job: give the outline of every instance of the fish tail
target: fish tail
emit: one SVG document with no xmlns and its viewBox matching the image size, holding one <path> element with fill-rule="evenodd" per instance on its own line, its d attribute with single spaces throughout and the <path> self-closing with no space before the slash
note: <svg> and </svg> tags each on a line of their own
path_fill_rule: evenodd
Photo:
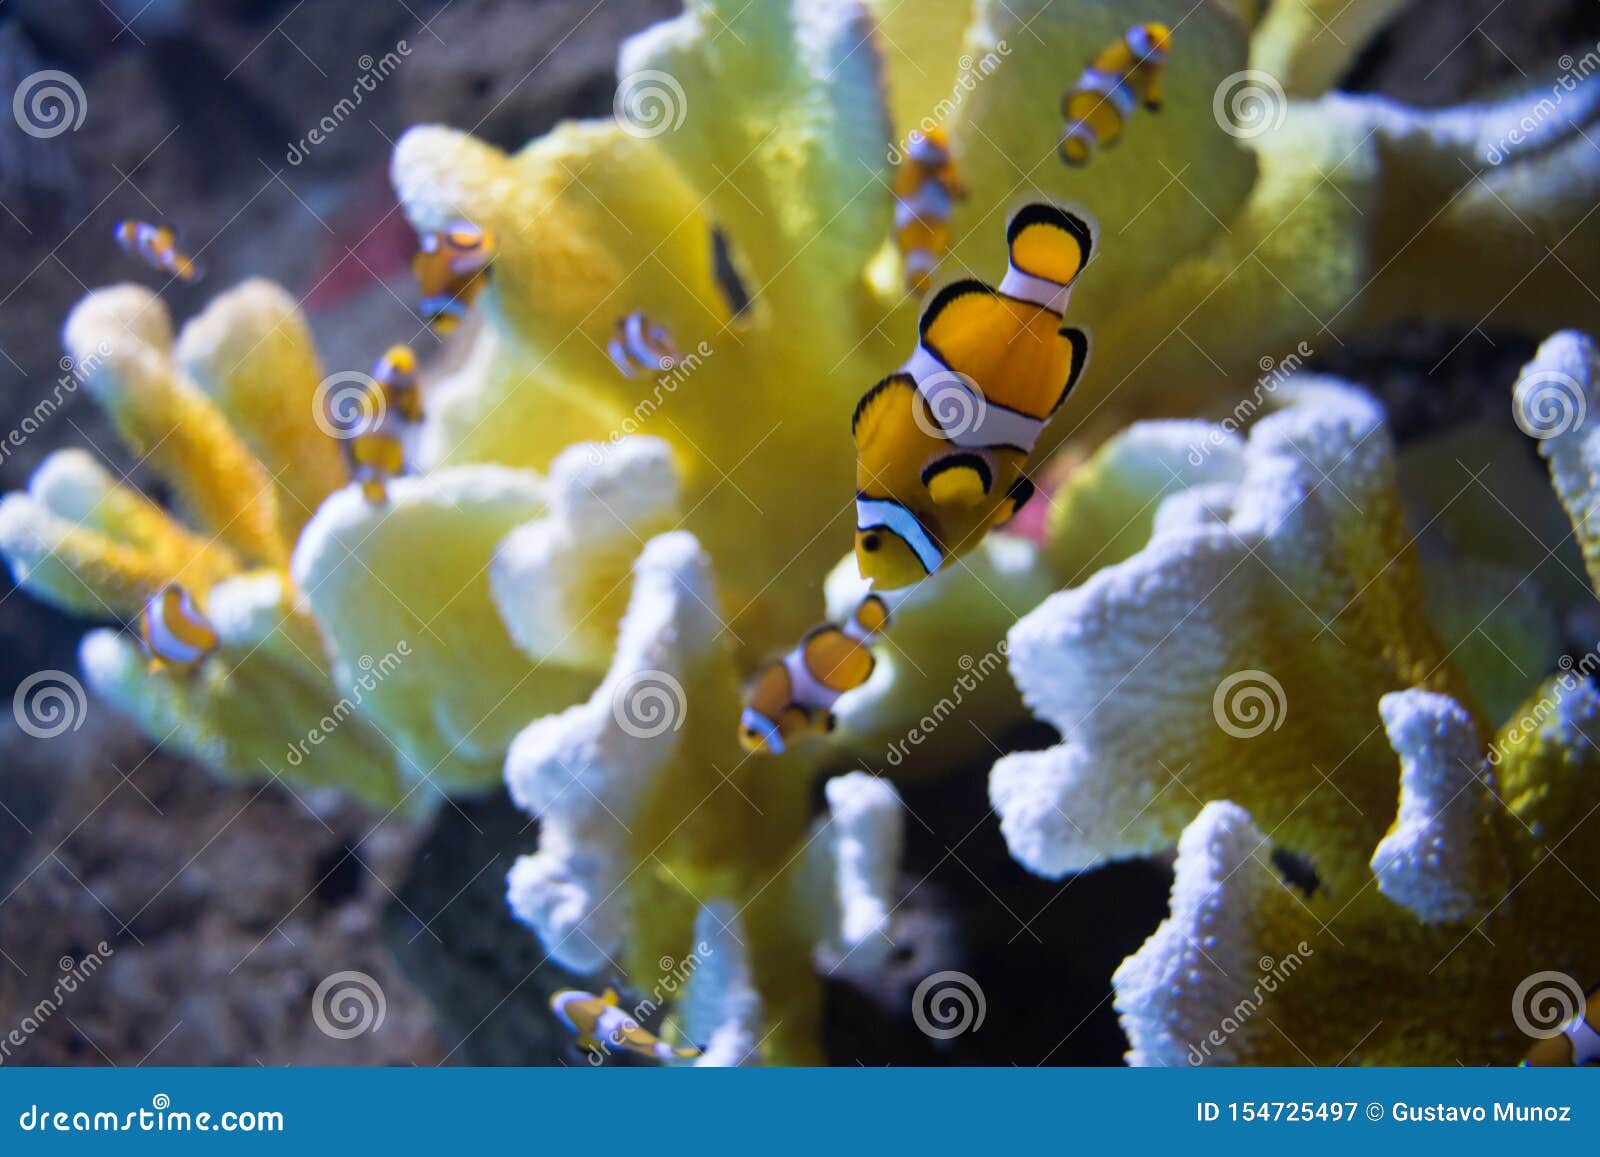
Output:
<svg viewBox="0 0 1600 1157">
<path fill-rule="evenodd" d="M 691 1046 L 681 1046 L 673 1049 L 673 1056 L 678 1059 L 693 1059 L 702 1055 L 703 1050 L 697 1047 Z"/>
<path fill-rule="evenodd" d="M 1080 122 L 1068 127 L 1059 144 L 1059 154 L 1063 162 L 1069 166 L 1078 167 L 1086 165 L 1090 158 L 1095 137 L 1090 127 Z"/>
<path fill-rule="evenodd" d="M 387 502 L 387 489 L 385 481 L 380 478 L 368 478 L 361 483 L 361 490 L 364 497 L 368 502 L 374 505 L 381 505 Z"/>
<path fill-rule="evenodd" d="M 1025 206 L 1014 215 L 1008 227 L 1007 237 L 1010 259 L 1008 271 L 1000 287 L 1002 293 L 1027 300 L 1058 313 L 1065 309 L 1067 291 L 1090 258 L 1093 247 L 1093 231 L 1085 219 L 1074 212 L 1046 202 L 1035 202 Z"/>
</svg>

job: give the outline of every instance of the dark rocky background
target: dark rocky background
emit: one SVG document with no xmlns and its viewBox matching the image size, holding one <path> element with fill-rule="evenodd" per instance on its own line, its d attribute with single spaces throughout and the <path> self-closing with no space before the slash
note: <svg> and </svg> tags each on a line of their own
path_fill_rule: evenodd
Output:
<svg viewBox="0 0 1600 1157">
<path fill-rule="evenodd" d="M 503 908 L 503 871 L 535 833 L 502 798 L 470 802 L 424 831 L 333 798 L 224 784 L 153 746 L 96 703 L 81 730 L 48 742 L 26 737 L 0 712 L 0 1036 L 22 1022 L 60 974 L 107 941 L 108 963 L 4 1063 L 264 1064 L 580 1063 L 544 1013 L 544 996 L 562 981 Z M 109 241 L 120 216 L 176 220 L 203 246 L 207 283 L 167 294 L 181 320 L 218 288 L 259 273 L 302 293 L 328 365 L 360 364 L 407 320 L 409 234 L 385 181 L 390 143 L 406 124 L 441 120 L 515 147 L 563 117 L 608 112 L 618 39 L 674 10 L 672 0 L 316 0 L 0 0 L 0 78 L 6 91 L 39 68 L 64 68 L 83 83 L 91 112 L 80 132 L 37 142 L 0 117 L 0 428 L 12 429 L 59 373 L 59 325 L 85 290 L 124 279 L 152 281 Z M 897 953 L 888 971 L 829 982 L 826 1043 L 835 1063 L 1115 1063 L 1122 1050 L 1106 978 L 1162 917 L 1168 877 L 1158 864 L 1122 866 L 1057 884 L 1030 877 L 1011 861 L 987 812 L 982 767 L 904 792 L 911 810 Z M 1436 106 L 1552 71 L 1556 57 L 1600 41 L 1600 5 L 1593 0 L 1421 0 L 1364 54 L 1344 86 Z M 1411 327 L 1330 355 L 1324 366 L 1370 384 L 1388 403 L 1400 438 L 1419 438 L 1497 407 L 1530 345 L 1495 334 Z M 83 627 L 14 591 L 0 574 L 0 691 L 45 668 L 76 669 L 75 642 Z M 1012 999 L 991 1002 L 983 1030 L 936 1047 L 909 1023 L 909 990 L 938 968 L 961 968 Z M 159 496 L 87 400 L 76 398 L 0 468 L 0 489 L 18 489 L 42 455 L 60 445 L 87 445 Z M 344 969 L 369 973 L 386 995 L 383 1027 L 345 1041 L 328 1038 L 309 1017 L 310 997 L 321 979 Z M 347 92 L 365 54 L 381 55 L 405 39 L 406 62 L 302 165 L 285 159 L 291 142 Z"/>
</svg>

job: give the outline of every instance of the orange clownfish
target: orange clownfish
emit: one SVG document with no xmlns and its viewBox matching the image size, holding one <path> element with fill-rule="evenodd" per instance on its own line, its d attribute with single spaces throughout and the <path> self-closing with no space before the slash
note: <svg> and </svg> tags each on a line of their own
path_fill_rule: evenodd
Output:
<svg viewBox="0 0 1600 1157">
<path fill-rule="evenodd" d="M 861 686 L 869 679 L 876 663 L 868 643 L 886 628 L 890 617 L 887 605 L 879 595 L 868 595 L 844 625 L 827 623 L 814 628 L 783 659 L 768 666 L 757 679 L 740 718 L 739 739 L 747 751 L 781 754 L 789 741 L 806 732 L 826 733 L 834 728 L 833 705 L 842 694 Z"/>
<path fill-rule="evenodd" d="M 1023 470 L 1041 431 L 1078 381 L 1088 356 L 1088 337 L 1081 329 L 1062 324 L 1071 286 L 1092 254 L 1093 232 L 1082 216 L 1050 204 L 1032 203 L 1019 210 L 1008 223 L 1009 268 L 998 288 L 971 278 L 942 288 L 923 309 L 918 348 L 903 366 L 871 388 L 858 403 L 851 423 L 857 451 L 857 525 L 855 551 L 861 575 L 881 589 L 899 589 L 925 578 L 978 544 L 990 529 L 1006 522 L 1032 497 L 1034 486 Z"/>
<path fill-rule="evenodd" d="M 623 376 L 632 379 L 640 369 L 648 373 L 663 372 L 673 369 L 682 356 L 667 330 L 651 321 L 643 312 L 636 311 L 616 321 L 607 348 L 608 355 Z"/>
<path fill-rule="evenodd" d="M 150 671 L 156 671 L 169 667 L 185 672 L 193 670 L 219 646 L 219 637 L 213 625 L 184 587 L 172 583 L 148 599 L 141 611 L 139 625 L 141 645 L 150 660 Z"/>
<path fill-rule="evenodd" d="M 1554 1036 L 1539 1040 L 1528 1052 L 1523 1062 L 1524 1067 L 1587 1066 L 1600 1066 L 1600 984 L 1585 994 L 1584 1003 L 1578 1013 L 1563 1030 Z"/>
<path fill-rule="evenodd" d="M 1162 74 L 1170 48 L 1171 30 L 1163 23 L 1145 23 L 1132 26 L 1122 38 L 1098 52 L 1072 88 L 1062 97 L 1062 112 L 1067 124 L 1058 148 L 1063 162 L 1077 167 L 1087 163 L 1094 148 L 1113 144 L 1120 137 L 1124 122 L 1140 102 L 1150 112 L 1159 112 L 1162 104 Z"/>
<path fill-rule="evenodd" d="M 948 246 L 950 238 L 950 218 L 955 201 L 964 199 L 966 192 L 956 175 L 947 135 L 941 127 L 934 127 L 923 133 L 914 133 L 895 174 L 894 190 L 896 197 L 895 221 L 896 241 L 904 260 L 907 291 L 920 293 L 928 287 L 935 265 Z"/>
<path fill-rule="evenodd" d="M 440 337 L 450 334 L 464 317 L 486 282 L 488 267 L 494 256 L 495 246 L 492 234 L 468 221 L 455 221 L 441 231 L 422 235 L 419 250 L 413 259 L 413 270 L 422 294 L 419 309 L 427 325 Z"/>
<path fill-rule="evenodd" d="M 600 995 L 574 989 L 560 989 L 552 995 L 549 1002 L 551 1009 L 566 1026 L 576 1033 L 579 1047 L 593 1051 L 617 1048 L 656 1060 L 691 1059 L 701 1055 L 701 1050 L 694 1047 L 674 1047 L 641 1027 L 636 1020 L 619 1006 L 619 996 L 615 989 L 609 987 Z"/>
<path fill-rule="evenodd" d="M 353 482 L 360 485 L 364 497 L 375 506 L 387 501 L 387 481 L 406 473 L 405 436 L 422 420 L 423 412 L 415 355 L 408 346 L 398 345 L 387 350 L 373 367 L 371 394 L 359 425 L 343 443 Z"/>
<path fill-rule="evenodd" d="M 169 227 L 132 219 L 123 219 L 117 223 L 114 235 L 118 244 L 125 252 L 142 260 L 151 267 L 167 273 L 186 283 L 193 283 L 200 278 L 201 272 L 195 261 L 179 250 L 175 232 Z"/>
</svg>

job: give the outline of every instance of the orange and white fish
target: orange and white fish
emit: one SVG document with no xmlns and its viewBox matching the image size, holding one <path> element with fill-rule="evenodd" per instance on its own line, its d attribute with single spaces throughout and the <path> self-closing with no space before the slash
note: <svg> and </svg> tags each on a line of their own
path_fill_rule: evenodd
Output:
<svg viewBox="0 0 1600 1157">
<path fill-rule="evenodd" d="M 219 637 L 213 625 L 185 588 L 172 583 L 148 599 L 141 611 L 139 624 L 141 645 L 150 660 L 150 670 L 155 671 L 170 667 L 182 672 L 192 671 L 219 646 Z"/>
<path fill-rule="evenodd" d="M 615 989 L 609 987 L 600 995 L 574 989 L 560 989 L 551 996 L 549 1003 L 552 1010 L 568 1028 L 576 1033 L 579 1047 L 589 1050 L 617 1048 L 656 1060 L 690 1059 L 700 1056 L 702 1050 L 694 1047 L 674 1047 L 642 1028 L 632 1016 L 619 1007 L 619 996 Z"/>
<path fill-rule="evenodd" d="M 419 251 L 413 258 L 412 269 L 421 289 L 419 308 L 424 320 L 435 333 L 445 336 L 456 328 L 486 283 L 488 268 L 496 251 L 492 233 L 468 221 L 455 221 L 440 231 L 421 235 Z"/>
<path fill-rule="evenodd" d="M 1600 984 L 1586 993 L 1584 1005 L 1565 1028 L 1555 1036 L 1539 1040 L 1526 1055 L 1522 1065 L 1529 1067 L 1580 1066 L 1600 1066 Z"/>
<path fill-rule="evenodd" d="M 114 235 L 118 244 L 125 252 L 142 260 L 151 267 L 167 273 L 186 283 L 193 283 L 200 278 L 201 272 L 196 262 L 179 250 L 175 232 L 169 227 L 132 219 L 123 219 L 117 223 Z"/>
<path fill-rule="evenodd" d="M 813 629 L 781 660 L 770 665 L 758 676 L 741 715 L 739 733 L 741 745 L 750 752 L 782 754 L 788 742 L 805 733 L 828 733 L 836 725 L 832 707 L 841 695 L 866 683 L 876 664 L 868 643 L 886 628 L 890 617 L 886 602 L 876 594 L 868 595 L 844 624 L 825 623 Z"/>
<path fill-rule="evenodd" d="M 935 265 L 948 247 L 950 239 L 950 219 L 954 203 L 966 196 L 965 188 L 958 179 L 947 136 L 942 128 L 936 127 L 912 135 L 905 155 L 896 169 L 894 187 L 896 198 L 895 220 L 896 240 L 905 264 L 907 291 L 920 293 L 928 287 Z"/>
<path fill-rule="evenodd" d="M 998 288 L 971 278 L 944 287 L 925 306 L 919 325 L 919 345 L 906 364 L 871 388 L 859 401 L 851 423 L 857 450 L 857 527 L 855 545 L 860 574 L 881 589 L 897 589 L 922 580 L 977 545 L 991 528 L 1007 522 L 1034 494 L 1024 467 L 1042 431 L 1079 379 L 1089 354 L 1087 334 L 1062 322 L 1071 287 L 1093 251 L 1093 231 L 1080 215 L 1048 203 L 1032 203 L 1019 210 L 1008 223 L 1009 267 Z"/>
<path fill-rule="evenodd" d="M 643 312 L 635 311 L 616 321 L 607 348 L 609 356 L 623 376 L 631 379 L 641 370 L 650 373 L 670 371 L 683 356 L 665 328 L 652 322 Z"/>
<path fill-rule="evenodd" d="M 1074 86 L 1062 96 L 1062 112 L 1067 124 L 1058 148 L 1063 162 L 1077 167 L 1087 163 L 1095 147 L 1110 146 L 1120 137 L 1125 121 L 1140 102 L 1150 112 L 1159 112 L 1162 104 L 1162 75 L 1170 49 L 1172 31 L 1163 23 L 1145 23 L 1132 26 L 1119 40 L 1097 52 Z"/>
<path fill-rule="evenodd" d="M 344 442 L 345 453 L 353 481 L 360 485 L 364 497 L 375 506 L 387 501 L 387 483 L 407 472 L 406 438 L 423 417 L 421 390 L 416 376 L 417 364 L 413 351 L 405 345 L 396 345 L 385 352 L 373 367 L 371 395 L 363 411 L 363 422 Z"/>
</svg>

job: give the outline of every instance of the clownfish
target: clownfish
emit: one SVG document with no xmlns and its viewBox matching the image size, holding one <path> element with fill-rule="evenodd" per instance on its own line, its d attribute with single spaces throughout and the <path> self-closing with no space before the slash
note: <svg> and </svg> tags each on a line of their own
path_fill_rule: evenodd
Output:
<svg viewBox="0 0 1600 1157">
<path fill-rule="evenodd" d="M 567 1027 L 576 1033 L 578 1046 L 587 1050 L 618 1048 L 656 1060 L 691 1059 L 702 1055 L 700 1048 L 671 1046 L 640 1026 L 635 1019 L 618 1006 L 620 997 L 614 988 L 608 988 L 600 995 L 574 989 L 560 989 L 550 997 L 550 1008 Z"/>
<path fill-rule="evenodd" d="M 1524 1067 L 1585 1066 L 1600 1066 L 1600 984 L 1586 993 L 1584 1006 L 1566 1027 L 1555 1036 L 1540 1040 L 1529 1050 L 1523 1062 Z"/>
<path fill-rule="evenodd" d="M 989 530 L 1008 521 L 1031 498 L 1035 487 L 1023 470 L 1040 433 L 1078 381 L 1088 356 L 1088 337 L 1080 328 L 1062 325 L 1071 286 L 1093 252 L 1093 230 L 1079 215 L 1044 202 L 1022 207 L 1008 223 L 1009 268 L 998 288 L 971 278 L 943 287 L 923 309 L 917 349 L 903 366 L 872 387 L 858 402 L 851 423 L 857 451 L 857 528 L 854 547 L 861 575 L 881 589 L 896 589 L 920 581 L 978 544 Z"/>
<path fill-rule="evenodd" d="M 957 177 L 946 133 L 938 126 L 923 133 L 913 134 L 904 157 L 896 169 L 894 187 L 896 199 L 895 218 L 896 241 L 904 260 L 907 291 L 919 293 L 927 288 L 935 266 L 947 248 L 950 240 L 950 219 L 954 202 L 965 198 L 967 192 Z"/>
<path fill-rule="evenodd" d="M 1077 167 L 1087 163 L 1095 146 L 1111 146 L 1121 135 L 1124 122 L 1140 102 L 1150 112 L 1159 112 L 1162 104 L 1161 76 L 1170 49 L 1171 31 L 1164 23 L 1145 23 L 1131 26 L 1122 38 L 1098 52 L 1073 87 L 1062 96 L 1062 112 L 1067 124 L 1058 148 L 1063 162 Z"/>
<path fill-rule="evenodd" d="M 184 672 L 191 671 L 219 647 L 219 637 L 214 627 L 184 587 L 172 583 L 147 600 L 141 611 L 139 625 L 141 646 L 150 659 L 149 668 L 152 672 L 171 667 Z"/>
<path fill-rule="evenodd" d="M 492 233 L 466 221 L 455 221 L 441 231 L 421 235 L 419 251 L 413 258 L 412 268 L 422 294 L 419 309 L 425 322 L 437 335 L 444 336 L 452 332 L 464 317 L 486 282 L 487 270 L 496 250 Z"/>
<path fill-rule="evenodd" d="M 889 625 L 889 609 L 881 596 L 868 595 L 844 624 L 825 623 L 811 630 L 783 659 L 768 666 L 757 679 L 740 718 L 739 739 L 746 751 L 782 754 L 787 743 L 805 732 L 828 733 L 836 725 L 832 707 L 842 694 L 865 684 L 876 664 L 868 643 Z"/>
<path fill-rule="evenodd" d="M 632 379 L 641 368 L 647 372 L 670 371 L 682 357 L 670 334 L 662 327 L 650 321 L 644 313 L 636 311 L 616 321 L 607 348 L 610 358 L 624 377 Z"/>
<path fill-rule="evenodd" d="M 371 376 L 373 396 L 363 417 L 366 421 L 344 441 L 345 453 L 353 481 L 360 485 L 364 498 L 377 506 L 387 501 L 387 482 L 406 472 L 405 435 L 423 419 L 421 392 L 416 375 L 417 363 L 413 352 L 408 346 L 398 345 L 387 350 L 374 366 Z"/>
<path fill-rule="evenodd" d="M 201 272 L 195 261 L 179 250 L 175 232 L 169 227 L 132 219 L 123 219 L 117 223 L 114 234 L 117 243 L 125 252 L 142 260 L 151 267 L 170 274 L 185 283 L 193 283 L 200 278 Z"/>
</svg>

